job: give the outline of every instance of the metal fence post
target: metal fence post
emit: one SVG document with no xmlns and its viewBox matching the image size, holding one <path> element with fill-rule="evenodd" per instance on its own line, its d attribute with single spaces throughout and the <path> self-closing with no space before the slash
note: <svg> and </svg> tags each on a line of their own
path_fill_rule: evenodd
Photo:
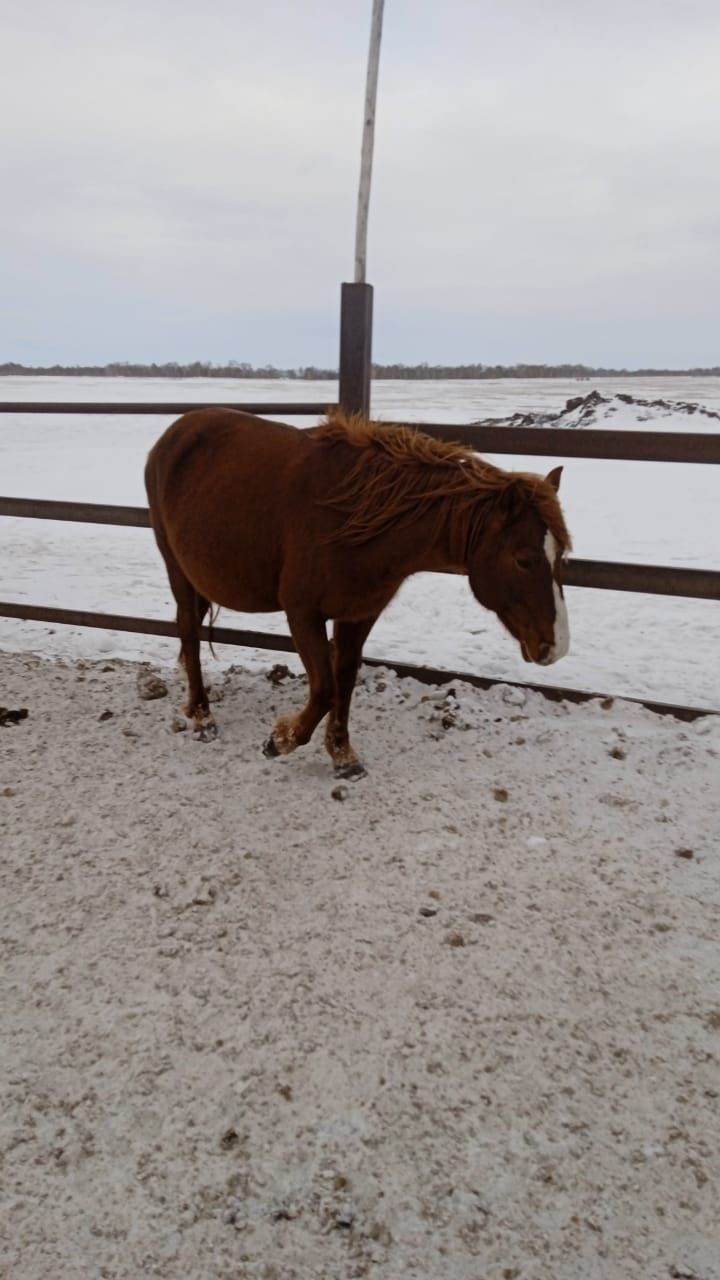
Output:
<svg viewBox="0 0 720 1280">
<path fill-rule="evenodd" d="M 347 414 L 359 413 L 369 417 L 370 409 L 373 293 L 373 287 L 365 283 L 342 283 L 341 290 L 340 354 L 339 369 L 339 405 Z"/>
</svg>

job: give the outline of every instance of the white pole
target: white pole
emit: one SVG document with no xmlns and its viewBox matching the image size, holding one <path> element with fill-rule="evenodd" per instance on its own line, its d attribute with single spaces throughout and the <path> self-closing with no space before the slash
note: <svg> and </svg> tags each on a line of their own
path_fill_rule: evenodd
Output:
<svg viewBox="0 0 720 1280">
<path fill-rule="evenodd" d="M 364 283 L 366 278 L 367 233 L 373 151 L 379 60 L 383 18 L 384 0 L 373 0 L 373 4 L 367 76 L 360 176 L 356 230 L 355 257 L 355 283 Z"/>
</svg>

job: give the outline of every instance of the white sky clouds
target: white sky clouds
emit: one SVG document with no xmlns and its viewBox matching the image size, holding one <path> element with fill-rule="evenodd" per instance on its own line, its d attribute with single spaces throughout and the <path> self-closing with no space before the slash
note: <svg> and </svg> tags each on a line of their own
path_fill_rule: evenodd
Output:
<svg viewBox="0 0 720 1280">
<path fill-rule="evenodd" d="M 120 0 L 115 4 L 4 0 L 0 112 L 3 194 L 0 204 L 0 360 L 215 359 L 331 364 L 336 359 L 339 282 L 350 274 L 370 0 L 209 1 L 203 12 L 181 0 Z M 720 363 L 720 10 L 714 0 L 604 0 L 546 0 L 386 0 L 368 273 L 376 288 L 376 358 L 383 360 L 584 360 L 590 363 L 679 365 Z"/>
</svg>

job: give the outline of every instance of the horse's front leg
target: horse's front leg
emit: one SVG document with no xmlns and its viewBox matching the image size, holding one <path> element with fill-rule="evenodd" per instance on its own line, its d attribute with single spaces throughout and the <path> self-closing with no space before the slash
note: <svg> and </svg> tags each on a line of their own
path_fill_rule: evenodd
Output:
<svg viewBox="0 0 720 1280">
<path fill-rule="evenodd" d="M 350 704 L 362 655 L 363 645 L 377 617 L 373 617 L 357 622 L 334 622 L 334 659 L 333 663 L 334 693 L 333 704 L 328 720 L 325 738 L 326 747 L 333 760 L 336 775 L 345 778 L 357 778 L 365 775 L 366 771 L 350 743 L 348 725 Z"/>
<path fill-rule="evenodd" d="M 270 738 L 263 748 L 265 755 L 270 757 L 289 753 L 308 742 L 321 719 L 327 714 L 333 699 L 333 679 L 329 645 L 327 637 L 325 620 L 320 615 L 286 609 L 291 633 L 308 676 L 309 694 L 307 703 L 299 714 L 281 717 L 277 722 Z"/>
</svg>

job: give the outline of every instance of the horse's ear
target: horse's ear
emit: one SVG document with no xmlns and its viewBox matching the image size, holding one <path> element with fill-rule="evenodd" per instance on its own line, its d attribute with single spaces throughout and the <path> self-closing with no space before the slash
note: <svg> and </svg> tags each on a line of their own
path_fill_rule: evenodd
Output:
<svg viewBox="0 0 720 1280">
<path fill-rule="evenodd" d="M 556 492 L 559 491 L 561 474 L 562 476 L 563 467 L 562 465 L 555 468 L 546 476 L 546 480 L 552 485 Z"/>
</svg>

